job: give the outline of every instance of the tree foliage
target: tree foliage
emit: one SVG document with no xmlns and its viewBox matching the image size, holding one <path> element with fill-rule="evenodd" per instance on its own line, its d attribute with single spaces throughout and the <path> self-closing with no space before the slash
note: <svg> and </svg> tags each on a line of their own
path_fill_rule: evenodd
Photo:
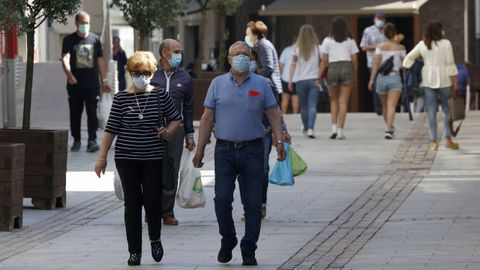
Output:
<svg viewBox="0 0 480 270">
<path fill-rule="evenodd" d="M 166 26 L 177 18 L 182 14 L 184 6 L 184 0 L 112 0 L 112 6 L 118 7 L 123 13 L 125 19 L 131 27 L 137 30 L 142 38 L 150 37 L 152 33 L 155 29 L 161 28 Z"/>
<path fill-rule="evenodd" d="M 217 11 L 218 14 L 223 14 L 221 15 L 227 16 L 231 15 L 236 12 L 239 7 L 243 4 L 244 0 L 211 0 L 210 5 L 211 8 Z"/>
</svg>

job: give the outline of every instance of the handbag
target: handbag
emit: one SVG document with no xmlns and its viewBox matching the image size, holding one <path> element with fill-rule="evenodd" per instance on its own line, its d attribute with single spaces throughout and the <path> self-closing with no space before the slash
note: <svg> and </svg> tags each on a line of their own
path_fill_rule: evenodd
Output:
<svg viewBox="0 0 480 270">
<path fill-rule="evenodd" d="M 462 97 L 458 96 L 452 96 L 448 101 L 448 119 L 449 127 L 453 137 L 456 137 L 461 127 L 462 123 L 466 116 L 465 111 L 465 103 Z M 453 123 L 456 121 L 460 121 L 459 125 L 458 125 L 455 129 Z"/>
<path fill-rule="evenodd" d="M 390 74 L 392 72 L 394 65 L 394 56 L 391 56 L 379 66 L 378 71 L 379 74 L 386 75 Z"/>
</svg>

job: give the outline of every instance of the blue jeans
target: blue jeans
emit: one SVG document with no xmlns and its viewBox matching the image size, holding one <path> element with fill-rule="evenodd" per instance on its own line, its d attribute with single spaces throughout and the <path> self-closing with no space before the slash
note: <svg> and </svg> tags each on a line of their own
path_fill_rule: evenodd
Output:
<svg viewBox="0 0 480 270">
<path fill-rule="evenodd" d="M 272 132 L 268 132 L 263 138 L 264 152 L 264 163 L 263 184 L 263 192 L 262 203 L 265 204 L 267 203 L 267 194 L 269 182 L 269 156 L 271 152 L 272 148 Z"/>
<path fill-rule="evenodd" d="M 428 116 L 429 126 L 431 140 L 438 140 L 437 129 L 437 117 L 438 101 L 440 101 L 441 106 L 444 113 L 444 117 L 445 137 L 451 137 L 451 132 L 449 128 L 448 121 L 448 100 L 451 96 L 451 87 L 445 88 L 439 88 L 435 89 L 429 88 L 424 88 L 424 92 L 427 112 Z"/>
<path fill-rule="evenodd" d="M 316 79 L 312 79 L 308 80 L 302 80 L 297 82 L 296 86 L 296 90 L 300 99 L 301 115 L 303 126 L 305 131 L 309 129 L 314 129 L 317 112 L 317 107 L 318 101 L 320 94 L 320 90 L 316 83 Z"/>
<path fill-rule="evenodd" d="M 263 144 L 254 145 L 244 148 L 236 149 L 226 146 L 217 144 L 215 148 L 215 154 L 214 158 L 215 166 L 215 199 L 214 197 L 215 211 L 219 228 L 219 233 L 223 237 L 222 242 L 230 242 L 237 237 L 232 214 L 233 193 L 235 188 L 235 181 L 238 177 L 241 199 L 244 208 L 245 218 L 245 234 L 240 244 L 242 252 L 250 253 L 255 251 L 257 247 L 256 244 L 259 238 L 261 225 L 262 211 L 263 176 L 264 174 L 264 148 Z"/>
</svg>

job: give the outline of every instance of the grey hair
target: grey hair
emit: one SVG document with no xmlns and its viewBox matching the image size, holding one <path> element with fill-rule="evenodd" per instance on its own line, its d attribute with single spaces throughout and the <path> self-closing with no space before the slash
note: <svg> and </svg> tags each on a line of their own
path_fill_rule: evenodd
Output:
<svg viewBox="0 0 480 270">
<path fill-rule="evenodd" d="M 236 42 L 232 44 L 229 48 L 228 53 L 231 54 L 233 49 L 234 48 L 238 46 L 244 46 L 248 48 L 250 48 L 246 42 L 242 41 L 236 41 Z"/>
<path fill-rule="evenodd" d="M 90 16 L 87 12 L 83 11 L 79 12 L 75 17 L 75 21 L 78 22 L 79 22 L 81 17 L 86 18 L 86 17 L 90 18 Z"/>
</svg>

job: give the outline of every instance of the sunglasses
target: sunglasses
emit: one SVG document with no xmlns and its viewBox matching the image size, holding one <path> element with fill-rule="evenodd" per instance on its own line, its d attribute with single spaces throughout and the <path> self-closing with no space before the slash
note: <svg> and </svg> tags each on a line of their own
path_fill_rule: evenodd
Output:
<svg viewBox="0 0 480 270">
<path fill-rule="evenodd" d="M 151 77 L 152 73 L 148 71 L 144 71 L 142 72 L 134 71 L 136 72 L 131 72 L 132 77 L 136 77 L 137 78 L 142 76 L 145 77 Z"/>
</svg>

